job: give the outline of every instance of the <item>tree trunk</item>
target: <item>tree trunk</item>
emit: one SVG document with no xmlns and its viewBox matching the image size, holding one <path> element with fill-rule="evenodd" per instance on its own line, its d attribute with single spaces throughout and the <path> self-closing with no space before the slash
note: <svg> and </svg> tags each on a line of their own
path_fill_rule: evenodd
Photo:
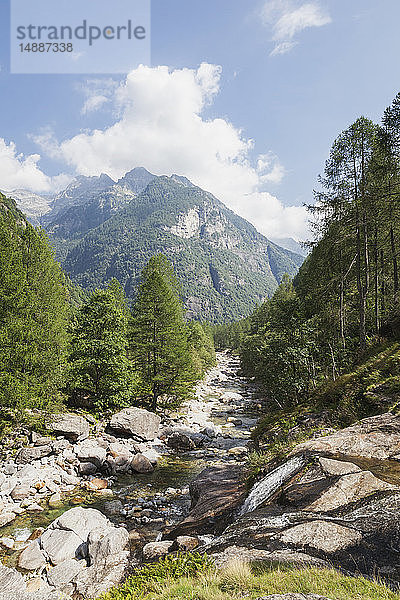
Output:
<svg viewBox="0 0 400 600">
<path fill-rule="evenodd" d="M 397 303 L 399 285 L 398 266 L 396 251 L 396 247 L 395 242 L 393 226 L 391 222 L 390 231 L 390 240 L 392 257 L 393 271 L 393 280 L 394 302 Z"/>
</svg>

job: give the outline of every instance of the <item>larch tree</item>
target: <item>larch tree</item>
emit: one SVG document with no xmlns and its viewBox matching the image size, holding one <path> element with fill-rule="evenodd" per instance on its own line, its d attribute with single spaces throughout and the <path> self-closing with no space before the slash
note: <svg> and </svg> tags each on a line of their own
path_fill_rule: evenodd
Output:
<svg viewBox="0 0 400 600">
<path fill-rule="evenodd" d="M 191 391 L 196 375 L 191 360 L 188 339 L 188 329 L 184 319 L 183 308 L 179 293 L 178 284 L 172 266 L 164 255 L 153 256 L 143 270 L 137 299 L 134 307 L 131 334 L 131 351 L 135 366 L 140 378 L 140 387 L 141 395 L 147 398 L 152 409 L 156 410 L 160 404 L 164 405 L 180 400 Z"/>
</svg>

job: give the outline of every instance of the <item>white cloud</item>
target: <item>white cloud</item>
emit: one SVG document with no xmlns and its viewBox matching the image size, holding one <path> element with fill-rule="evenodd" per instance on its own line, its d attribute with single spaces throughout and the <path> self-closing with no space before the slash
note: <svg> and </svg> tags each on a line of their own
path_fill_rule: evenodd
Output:
<svg viewBox="0 0 400 600">
<path fill-rule="evenodd" d="M 299 43 L 296 42 L 283 42 L 275 45 L 274 49 L 270 52 L 270 56 L 275 56 L 287 53 Z"/>
<path fill-rule="evenodd" d="M 19 188 L 28 189 L 35 192 L 51 192 L 64 187 L 71 179 L 63 174 L 55 177 L 49 177 L 39 168 L 38 163 L 41 155 L 37 154 L 28 155 L 18 154 L 14 142 L 7 143 L 3 138 L 0 138 L 0 180 L 2 189 L 9 191 Z"/>
<path fill-rule="evenodd" d="M 100 79 L 90 79 L 83 85 L 79 86 L 80 92 L 81 90 L 85 98 L 85 101 L 81 110 L 81 114 L 85 115 L 89 113 L 94 112 L 102 108 L 112 100 L 116 90 L 119 85 L 117 81 L 111 78 L 107 79 L 104 78 Z"/>
<path fill-rule="evenodd" d="M 267 0 L 262 9 L 261 16 L 264 24 L 272 28 L 272 39 L 275 43 L 275 47 L 269 55 L 274 56 L 289 52 L 297 43 L 294 39 L 296 35 L 307 28 L 323 26 L 331 22 L 331 18 L 317 0 L 300 4 L 298 0 Z"/>
<path fill-rule="evenodd" d="M 197 185 L 211 192 L 228 206 L 255 224 L 260 231 L 270 236 L 304 234 L 306 227 L 302 208 L 284 206 L 274 197 L 263 191 L 268 183 L 279 183 L 285 173 L 283 167 L 272 153 L 265 153 L 256 158 L 255 164 L 250 160 L 254 147 L 253 141 L 245 137 L 242 131 L 224 118 L 207 119 L 204 115 L 204 108 L 211 103 L 219 90 L 221 71 L 219 66 L 203 64 L 197 69 L 177 69 L 172 71 L 162 66 L 153 68 L 141 66 L 129 73 L 125 81 L 114 91 L 113 99 L 119 113 L 111 127 L 82 132 L 54 147 L 54 139 L 49 136 L 49 151 L 54 156 L 61 156 L 78 174 L 97 175 L 104 172 L 117 179 L 136 166 L 143 166 L 157 175 L 178 173 L 189 178 Z M 41 145 L 44 149 L 47 141 L 42 136 Z"/>
<path fill-rule="evenodd" d="M 283 166 L 279 161 L 278 157 L 271 152 L 266 153 L 258 156 L 256 168 L 262 183 L 268 183 L 279 184 L 282 180 L 285 174 L 285 170 Z"/>
</svg>

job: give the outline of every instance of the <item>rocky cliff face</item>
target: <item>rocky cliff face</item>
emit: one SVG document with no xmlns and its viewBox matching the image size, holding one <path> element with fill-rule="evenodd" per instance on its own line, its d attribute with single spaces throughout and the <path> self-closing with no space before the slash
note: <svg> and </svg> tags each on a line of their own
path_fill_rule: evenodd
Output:
<svg viewBox="0 0 400 600">
<path fill-rule="evenodd" d="M 116 183 L 107 176 L 79 178 L 53 200 L 50 209 L 40 220 L 50 235 L 63 266 L 72 280 L 86 288 L 101 286 L 114 276 L 121 282 L 128 297 L 134 300 L 142 268 L 152 255 L 162 252 L 171 260 L 182 284 L 182 293 L 189 317 L 218 322 L 236 319 L 245 316 L 275 290 L 284 273 L 294 276 L 302 262 L 302 257 L 271 242 L 263 236 L 249 223 L 231 211 L 211 194 L 195 186 L 185 176 L 157 177 L 139 167 L 128 173 Z"/>
</svg>

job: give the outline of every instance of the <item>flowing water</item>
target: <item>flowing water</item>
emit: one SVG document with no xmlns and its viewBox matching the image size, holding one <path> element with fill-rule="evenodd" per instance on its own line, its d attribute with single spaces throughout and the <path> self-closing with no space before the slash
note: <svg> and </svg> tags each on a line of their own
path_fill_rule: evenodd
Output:
<svg viewBox="0 0 400 600">
<path fill-rule="evenodd" d="M 267 475 L 255 485 L 246 499 L 240 512 L 241 516 L 254 510 L 270 498 L 274 493 L 280 489 L 282 485 L 303 468 L 306 463 L 306 459 L 302 456 L 292 458 L 285 463 L 279 466 Z"/>
<path fill-rule="evenodd" d="M 217 355 L 218 365 L 208 372 L 204 380 L 197 387 L 196 397 L 183 407 L 181 419 L 177 424 L 198 432 L 205 428 L 212 427 L 217 435 L 208 442 L 206 447 L 187 453 L 170 453 L 161 458 L 157 467 L 152 473 L 119 478 L 112 490 L 112 494 L 106 496 L 80 491 L 65 499 L 63 505 L 58 508 L 45 507 L 43 512 L 22 514 L 10 524 L 0 529 L 0 537 L 10 537 L 17 541 L 14 551 L 2 551 L 3 562 L 13 567 L 16 563 L 19 548 L 23 547 L 29 536 L 39 527 L 46 527 L 61 514 L 73 506 L 93 507 L 102 511 L 115 523 L 140 532 L 142 542 L 156 539 L 164 527 L 178 522 L 185 517 L 190 508 L 188 484 L 205 466 L 243 462 L 247 456 L 243 449 L 248 443 L 251 428 L 257 421 L 257 389 L 238 375 L 239 364 L 238 359 L 224 352 Z M 114 514 L 107 509 L 111 501 L 120 501 L 121 510 Z M 233 448 L 239 448 L 237 453 Z"/>
</svg>

